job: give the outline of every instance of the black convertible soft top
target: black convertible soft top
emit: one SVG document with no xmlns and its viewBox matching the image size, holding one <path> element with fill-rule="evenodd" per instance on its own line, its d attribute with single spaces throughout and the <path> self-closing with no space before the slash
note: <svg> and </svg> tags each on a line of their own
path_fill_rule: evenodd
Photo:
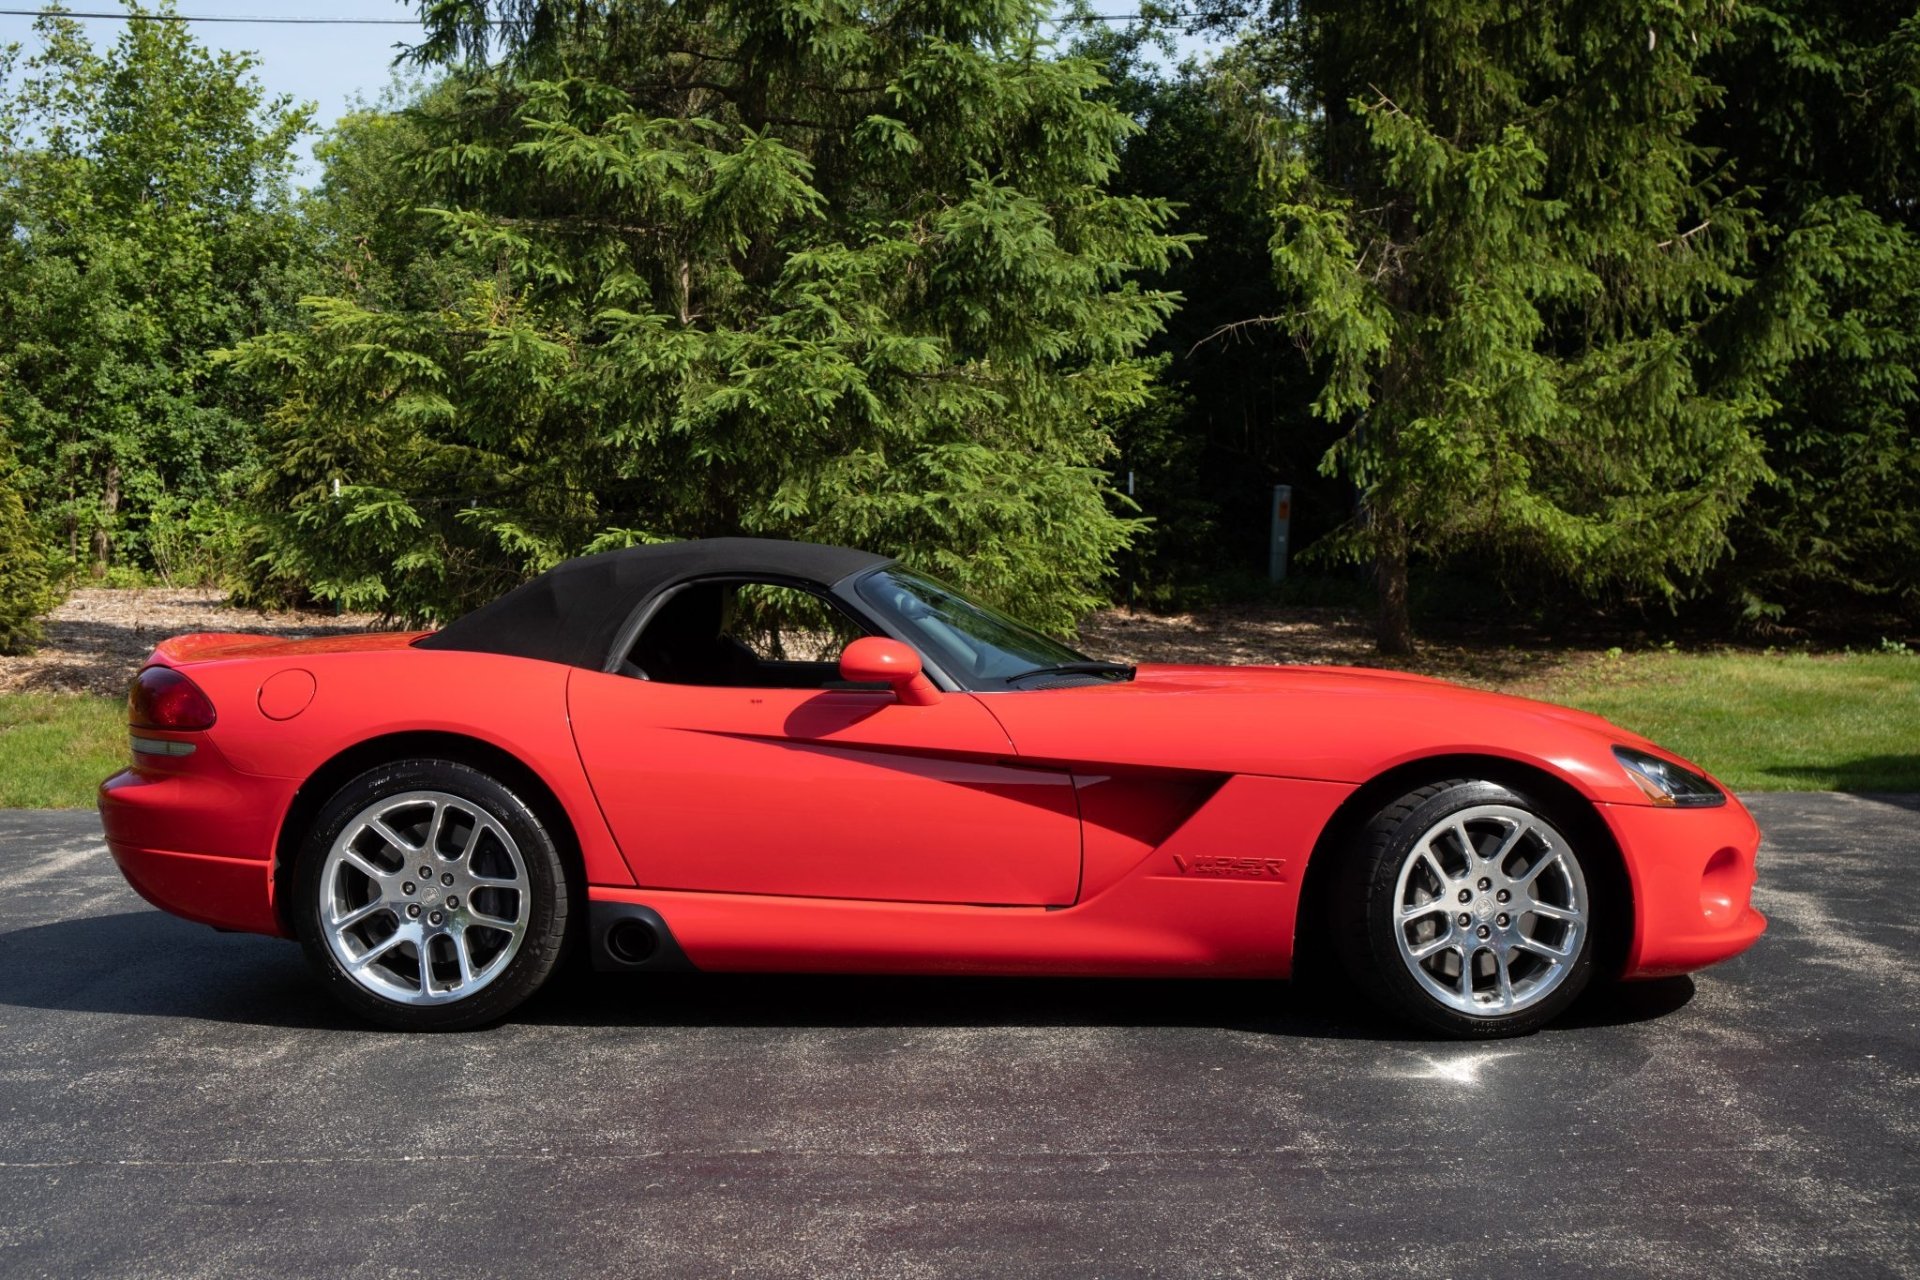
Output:
<svg viewBox="0 0 1920 1280">
<path fill-rule="evenodd" d="M 662 592 L 690 579 L 731 574 L 793 579 L 829 587 L 858 572 L 890 563 L 890 558 L 856 550 L 799 542 L 746 538 L 720 538 L 628 548 L 567 561 L 416 642 L 418 648 L 476 651 L 531 658 L 602 670 L 617 635 L 636 610 Z"/>
</svg>

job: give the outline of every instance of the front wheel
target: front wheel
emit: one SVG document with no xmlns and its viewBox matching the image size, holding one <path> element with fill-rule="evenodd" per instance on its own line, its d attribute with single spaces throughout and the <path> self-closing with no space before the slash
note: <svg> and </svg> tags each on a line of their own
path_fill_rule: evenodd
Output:
<svg viewBox="0 0 1920 1280">
<path fill-rule="evenodd" d="M 503 1016 L 537 990 L 556 966 L 567 931 L 568 901 L 564 868 L 553 836 L 522 798 L 495 778 L 461 763 L 418 759 L 381 766 L 350 781 L 323 807 L 303 846 L 297 877 L 296 929 L 308 959 L 332 994 L 363 1017 L 403 1030 L 451 1030 L 477 1026 Z"/>
<path fill-rule="evenodd" d="M 1545 806 L 1519 791 L 1486 781 L 1451 780 L 1412 790 L 1373 816 L 1347 864 L 1341 948 L 1349 972 L 1393 1014 L 1457 1038 L 1493 1038 L 1530 1033 L 1565 1010 L 1592 977 L 1593 932 L 1589 869 L 1565 824 Z"/>
</svg>

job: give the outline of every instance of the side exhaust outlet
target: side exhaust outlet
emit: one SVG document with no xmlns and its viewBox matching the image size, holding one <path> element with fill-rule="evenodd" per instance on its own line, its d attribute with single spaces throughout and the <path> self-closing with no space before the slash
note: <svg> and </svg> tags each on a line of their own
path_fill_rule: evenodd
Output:
<svg viewBox="0 0 1920 1280">
<path fill-rule="evenodd" d="M 595 969 L 605 972 L 693 972 L 695 968 L 682 951 L 663 917 L 651 908 L 637 904 L 610 902 L 590 902 L 589 907 L 589 934 L 591 959 Z"/>
<path fill-rule="evenodd" d="M 625 965 L 640 965 L 645 963 L 657 949 L 658 936 L 651 924 L 638 920 L 620 920 L 611 926 L 606 936 L 606 947 L 610 957 L 614 962 Z"/>
</svg>

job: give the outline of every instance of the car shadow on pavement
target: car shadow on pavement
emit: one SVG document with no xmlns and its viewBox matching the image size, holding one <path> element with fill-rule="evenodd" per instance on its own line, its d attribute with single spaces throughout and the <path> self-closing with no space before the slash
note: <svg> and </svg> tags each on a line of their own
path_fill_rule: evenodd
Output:
<svg viewBox="0 0 1920 1280">
<path fill-rule="evenodd" d="M 935 976 L 680 974 L 637 978 L 624 975 L 570 974 L 523 1009 L 516 1020 L 543 1024 L 689 1027 L 852 1028 L 874 1026 L 931 1027 L 1208 1027 L 1286 1037 L 1413 1042 L 1432 1038 L 1379 1015 L 1345 984 L 1323 980 L 1308 984 L 1261 980 L 997 978 Z M 1690 1002 L 1695 990 L 1690 978 L 1624 985 L 1590 993 L 1554 1024 L 1556 1028 L 1621 1025 L 1666 1016 Z"/>
<path fill-rule="evenodd" d="M 1824 761 L 1817 764 L 1799 763 L 1759 770 L 1770 777 L 1791 779 L 1787 786 L 1806 787 L 1809 779 L 1818 779 L 1817 785 L 1826 790 L 1852 794 L 1864 799 L 1920 811 L 1920 794 L 1910 790 L 1913 779 L 1920 778 L 1920 754 L 1882 754 L 1837 761 Z"/>
<path fill-rule="evenodd" d="M 1065 1026 L 1206 1027 L 1288 1037 L 1395 1041 L 1428 1039 L 1377 1015 L 1341 984 L 1325 979 L 1303 985 L 1271 981 L 932 977 L 855 975 L 599 974 L 576 964 L 509 1019 L 514 1023 L 560 1027 L 1061 1027 Z M 378 1031 L 341 1010 L 319 989 L 296 945 L 281 940 L 218 933 L 156 912 L 137 911 L 31 926 L 0 934 L 0 1006 L 211 1021 L 293 1029 Z M 1558 1029 L 1633 1023 L 1666 1016 L 1692 999 L 1693 983 L 1684 978 L 1607 987 L 1590 994 L 1554 1025 Z"/>
<path fill-rule="evenodd" d="M 141 910 L 66 920 L 0 932 L 0 1006 L 190 1019 L 291 1028 L 353 1028 L 363 1025 L 326 996 L 313 980 L 296 944 L 252 935 L 226 934 L 154 911 Z"/>
<path fill-rule="evenodd" d="M 1920 812 L 1920 794 L 1908 793 L 1861 793 L 1863 798 L 1877 802 L 1904 808 Z"/>
</svg>

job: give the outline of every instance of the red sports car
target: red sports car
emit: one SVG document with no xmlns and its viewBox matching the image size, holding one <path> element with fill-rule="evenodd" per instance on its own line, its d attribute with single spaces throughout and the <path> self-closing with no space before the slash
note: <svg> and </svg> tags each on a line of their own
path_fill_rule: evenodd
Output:
<svg viewBox="0 0 1920 1280">
<path fill-rule="evenodd" d="M 101 785 L 100 808 L 110 849 L 130 883 L 155 906 L 219 928 L 298 938 L 324 985 L 364 1016 L 403 1029 L 459 1028 L 499 1019 L 542 985 L 571 946 L 603 968 L 1283 978 L 1304 955 L 1332 954 L 1387 1010 L 1449 1036 L 1486 1037 L 1529 1032 L 1562 1011 L 1591 979 L 1680 974 L 1732 956 L 1755 942 L 1766 922 L 1750 905 L 1758 832 L 1744 808 L 1697 768 L 1594 716 L 1400 673 L 1325 667 L 1128 666 L 1088 658 L 885 557 L 805 543 L 724 539 L 616 551 L 564 564 L 438 631 L 293 641 L 224 634 L 187 635 L 161 644 L 130 690 L 133 765 Z"/>
</svg>

